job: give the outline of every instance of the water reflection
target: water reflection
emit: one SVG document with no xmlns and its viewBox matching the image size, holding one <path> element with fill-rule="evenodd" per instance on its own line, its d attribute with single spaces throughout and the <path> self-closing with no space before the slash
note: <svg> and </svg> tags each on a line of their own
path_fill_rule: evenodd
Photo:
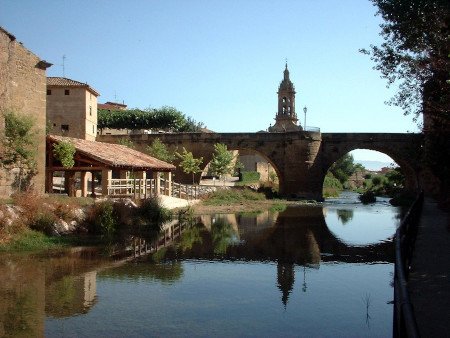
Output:
<svg viewBox="0 0 450 338">
<path fill-rule="evenodd" d="M 266 211 L 256 214 L 213 214 L 200 216 L 193 225 L 185 229 L 175 243 L 135 262 L 117 262 L 100 258 L 95 250 L 72 250 L 49 255 L 1 255 L 0 260 L 0 336 L 33 336 L 56 335 L 57 326 L 63 324 L 76 329 L 84 318 L 92 318 L 97 324 L 100 311 L 107 320 L 113 310 L 120 322 L 127 312 L 128 297 L 132 297 L 134 303 L 132 323 L 136 322 L 135 316 L 149 316 L 147 304 L 159 304 L 161 315 L 144 323 L 156 330 L 163 317 L 170 318 L 174 312 L 189 319 L 189 325 L 208 316 L 212 308 L 240 304 L 247 312 L 241 313 L 242 319 L 256 309 L 263 309 L 265 298 L 275 297 L 278 308 L 293 309 L 306 317 L 309 309 L 316 303 L 337 306 L 348 306 L 349 289 L 361 283 L 361 274 L 353 278 L 340 271 L 337 266 L 364 268 L 365 283 L 376 278 L 377 270 L 387 271 L 373 265 L 369 271 L 365 269 L 366 263 L 393 262 L 392 242 L 386 240 L 395 228 L 395 209 L 381 209 L 385 219 L 377 216 L 377 210 L 328 204 L 324 208 L 320 206 L 302 207 L 291 207 L 280 213 Z M 382 312 L 375 304 L 379 299 L 359 290 L 357 301 L 362 320 L 369 328 L 373 319 Z M 373 227 L 380 227 L 385 237 L 373 236 L 378 230 L 368 231 L 364 225 L 359 228 L 353 223 L 365 217 Z M 367 233 L 356 245 L 349 241 L 346 231 L 350 230 Z M 200 298 L 209 304 L 202 313 L 197 303 Z M 227 305 L 215 304 L 211 297 L 220 297 Z M 345 286 L 343 294 L 333 294 L 341 284 Z M 253 318 L 263 326 L 267 319 Z M 138 334 L 145 336 L 151 330 L 147 328 Z M 107 335 L 107 327 L 96 333 Z M 167 331 L 155 331 L 154 335 L 164 335 Z M 173 335 L 183 335 L 182 331 L 173 330 Z M 118 296 L 126 300 L 111 303 Z M 87 324 L 84 336 L 93 327 Z M 341 273 L 337 282 L 333 271 Z M 329 279 L 329 285 L 318 288 Z M 245 307 L 253 302 L 256 308 Z M 170 321 L 165 329 L 174 326 Z M 268 319 L 274 315 L 268 310 Z M 286 318 L 280 317 L 281 326 Z M 186 320 L 179 325 L 187 326 Z M 110 335 L 121 335 L 114 331 Z M 299 293 L 303 297 L 299 303 Z M 182 306 L 183 310 L 173 310 Z M 197 262 L 210 262 L 202 265 Z M 70 325 L 67 318 L 73 319 Z"/>
<path fill-rule="evenodd" d="M 0 275 L 2 279 L 0 286 L 0 336 L 23 337 L 44 336 L 44 325 L 46 316 L 58 318 L 69 317 L 80 314 L 87 313 L 96 301 L 96 271 L 104 261 L 98 258 L 97 251 L 85 250 L 69 250 L 48 255 L 43 254 L 17 255 L 4 254 L 0 256 Z"/>
<path fill-rule="evenodd" d="M 341 222 L 344 225 L 350 221 L 353 217 L 353 209 L 336 209 L 336 213 L 338 217 L 338 218 Z"/>
</svg>

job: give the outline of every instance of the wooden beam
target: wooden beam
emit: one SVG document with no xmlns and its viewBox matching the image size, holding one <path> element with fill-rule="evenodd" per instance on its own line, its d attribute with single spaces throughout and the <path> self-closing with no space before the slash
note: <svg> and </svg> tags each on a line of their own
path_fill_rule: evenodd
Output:
<svg viewBox="0 0 450 338">
<path fill-rule="evenodd" d="M 60 167 L 58 167 L 54 166 L 56 167 L 46 168 L 47 171 L 101 171 L 108 167 L 94 167 L 84 166 L 68 168 Z"/>
</svg>

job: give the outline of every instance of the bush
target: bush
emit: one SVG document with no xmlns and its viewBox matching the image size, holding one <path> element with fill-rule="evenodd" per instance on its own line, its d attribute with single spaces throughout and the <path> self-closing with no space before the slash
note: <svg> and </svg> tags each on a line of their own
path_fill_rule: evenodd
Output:
<svg viewBox="0 0 450 338">
<path fill-rule="evenodd" d="M 280 197 L 277 188 L 269 184 L 267 184 L 260 186 L 257 190 L 258 193 L 263 193 L 267 199 L 275 199 Z"/>
<path fill-rule="evenodd" d="M 335 179 L 334 175 L 330 172 L 329 171 L 325 177 L 323 187 L 323 196 L 326 197 L 338 197 L 340 193 L 343 189 L 343 186 L 341 182 L 336 178 Z"/>
<path fill-rule="evenodd" d="M 88 231 L 96 235 L 100 235 L 103 240 L 110 241 L 114 236 L 116 234 L 118 222 L 116 213 L 114 212 L 113 203 L 109 201 L 95 204 L 88 215 L 87 220 Z"/>
<path fill-rule="evenodd" d="M 37 214 L 34 218 L 29 221 L 29 228 L 33 230 L 41 232 L 47 235 L 51 235 L 53 230 L 53 227 L 56 221 L 56 218 L 54 214 L 46 212 L 42 212 Z"/>
<path fill-rule="evenodd" d="M 143 230 L 150 231 L 159 231 L 163 223 L 171 221 L 173 216 L 171 211 L 161 206 L 159 199 L 155 198 L 149 198 L 142 201 L 140 205 L 136 211 L 137 221 L 140 226 L 144 226 Z"/>
<path fill-rule="evenodd" d="M 219 205 L 226 204 L 224 205 L 240 203 L 246 201 L 252 201 L 265 200 L 264 194 L 256 192 L 247 188 L 242 189 L 224 189 L 218 190 L 214 192 L 208 196 L 204 203 L 207 205 Z"/>
<path fill-rule="evenodd" d="M 243 171 L 241 172 L 240 181 L 246 183 L 254 182 L 258 182 L 260 179 L 260 173 L 256 171 Z"/>
<path fill-rule="evenodd" d="M 368 204 L 376 202 L 376 198 L 374 192 L 370 191 L 368 191 L 362 194 L 358 197 L 360 201 L 364 204 Z"/>
</svg>

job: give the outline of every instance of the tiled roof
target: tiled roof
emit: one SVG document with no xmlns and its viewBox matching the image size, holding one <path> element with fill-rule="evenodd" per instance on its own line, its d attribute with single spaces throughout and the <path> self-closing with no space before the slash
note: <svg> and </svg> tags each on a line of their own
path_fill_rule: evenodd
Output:
<svg viewBox="0 0 450 338">
<path fill-rule="evenodd" d="M 78 152 L 98 161 L 110 167 L 146 170 L 165 171 L 172 171 L 177 168 L 173 165 L 155 158 L 133 149 L 127 147 L 123 145 L 99 142 L 67 137 L 52 135 L 48 135 L 47 138 L 51 141 L 57 142 L 64 141 L 73 144 Z"/>
<path fill-rule="evenodd" d="M 70 79 L 62 77 L 47 77 L 47 86 L 68 87 L 74 87 L 81 88 L 79 87 L 85 88 L 90 91 L 97 96 L 101 95 L 100 94 L 86 83 L 84 83 Z"/>
<path fill-rule="evenodd" d="M 123 110 L 127 108 L 127 105 L 123 104 L 115 103 L 111 102 L 107 102 L 105 103 L 98 103 L 97 106 L 98 109 L 115 110 Z"/>
</svg>

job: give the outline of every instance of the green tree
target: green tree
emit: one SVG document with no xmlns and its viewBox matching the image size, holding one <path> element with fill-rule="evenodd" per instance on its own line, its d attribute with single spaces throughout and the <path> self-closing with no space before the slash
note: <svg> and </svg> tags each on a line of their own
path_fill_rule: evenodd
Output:
<svg viewBox="0 0 450 338">
<path fill-rule="evenodd" d="M 226 145 L 221 143 L 216 143 L 214 146 L 214 151 L 212 159 L 210 163 L 210 169 L 212 174 L 224 178 L 224 175 L 233 173 L 233 161 L 235 158 L 232 153 L 232 152 L 228 150 Z"/>
<path fill-rule="evenodd" d="M 341 184 L 344 184 L 355 171 L 357 167 L 358 166 L 354 164 L 354 160 L 352 155 L 348 153 L 338 160 L 331 166 L 329 170 L 333 175 L 333 176 L 339 180 Z"/>
<path fill-rule="evenodd" d="M 385 20 L 381 25 L 381 35 L 385 41 L 379 46 L 371 46 L 369 51 L 364 50 L 376 64 L 374 69 L 379 70 L 384 78 L 388 80 L 388 85 L 397 84 L 399 89 L 397 93 L 388 103 L 401 107 L 406 115 L 412 113 L 415 119 L 423 112 L 425 142 L 422 155 L 424 162 L 441 181 L 439 187 L 444 196 L 450 194 L 450 90 L 448 81 L 450 65 L 449 66 L 450 6 L 448 0 L 371 0 L 378 9 L 378 14 Z"/>
<path fill-rule="evenodd" d="M 188 174 L 192 173 L 192 183 L 193 185 L 195 181 L 195 177 L 194 175 L 199 172 L 201 172 L 200 165 L 201 165 L 203 161 L 203 157 L 197 158 L 199 159 L 194 158 L 192 152 L 188 152 L 183 146 L 183 153 L 181 154 L 177 152 L 174 154 L 182 160 L 179 164 L 179 165 L 183 170 L 186 174 Z"/>
<path fill-rule="evenodd" d="M 137 109 L 112 111 L 103 109 L 98 109 L 98 128 L 127 129 L 145 129 L 162 130 L 170 132 L 197 132 L 203 127 L 203 123 L 197 122 L 190 117 L 186 117 L 184 114 L 173 107 L 165 106 L 158 109 L 150 108 L 143 110 Z"/>
<path fill-rule="evenodd" d="M 158 138 L 156 138 L 152 143 L 152 144 L 146 147 L 146 151 L 149 155 L 166 162 L 171 163 L 175 160 L 176 156 L 175 153 L 171 152 L 165 144 Z"/>
<path fill-rule="evenodd" d="M 53 152 L 56 158 L 60 161 L 64 168 L 71 168 L 75 165 L 74 157 L 76 150 L 74 145 L 70 143 L 65 141 L 61 141 L 61 142 L 53 144 Z"/>
<path fill-rule="evenodd" d="M 135 145 L 133 141 L 129 138 L 121 138 L 118 140 L 118 144 L 125 146 L 131 149 L 135 149 Z"/>
<path fill-rule="evenodd" d="M 37 174 L 35 155 L 36 156 L 35 146 L 36 142 L 35 137 L 35 132 L 33 131 L 34 121 L 30 116 L 16 114 L 15 112 L 7 112 L 3 114 L 5 121 L 5 129 L 4 136 L 1 141 L 3 152 L 0 158 L 0 162 L 6 170 L 11 170 L 15 168 L 19 169 L 16 181 L 13 185 L 20 191 L 29 187 L 31 183 L 31 178 Z"/>
<path fill-rule="evenodd" d="M 387 79 L 389 85 L 399 82 L 399 90 L 389 103 L 402 107 L 406 115 L 412 113 L 416 117 L 423 111 L 438 117 L 449 119 L 449 88 L 446 82 L 448 78 L 449 32 L 450 6 L 448 0 L 371 0 L 378 9 L 378 14 L 385 20 L 380 26 L 384 42 L 379 46 L 371 45 L 369 52 L 363 48 L 362 52 L 369 54 L 376 64 L 375 69 L 380 71 L 383 78 Z"/>
</svg>

